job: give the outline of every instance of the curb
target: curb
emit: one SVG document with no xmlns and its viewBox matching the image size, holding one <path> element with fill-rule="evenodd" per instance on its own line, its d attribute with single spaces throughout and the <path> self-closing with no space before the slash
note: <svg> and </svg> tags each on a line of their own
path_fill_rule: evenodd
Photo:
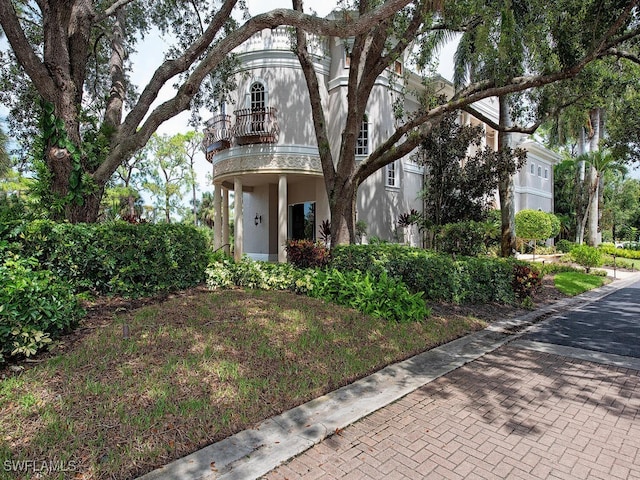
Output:
<svg viewBox="0 0 640 480">
<path fill-rule="evenodd" d="M 406 360 L 386 367 L 371 375 L 262 422 L 252 429 L 245 430 L 170 463 L 139 478 L 139 480 L 180 479 L 250 480 L 258 478 L 344 428 L 399 399 L 432 381 L 486 354 L 519 337 L 527 327 L 567 310 L 589 304 L 638 281 L 640 273 L 623 280 L 619 280 L 577 296 L 565 299 L 517 318 L 495 322 L 485 329 L 424 352 Z"/>
</svg>

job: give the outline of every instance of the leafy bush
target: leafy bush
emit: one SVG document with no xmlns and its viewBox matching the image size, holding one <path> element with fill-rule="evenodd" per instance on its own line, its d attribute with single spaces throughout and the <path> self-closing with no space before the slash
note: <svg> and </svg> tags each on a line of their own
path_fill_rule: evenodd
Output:
<svg viewBox="0 0 640 480">
<path fill-rule="evenodd" d="M 333 268 L 326 271 L 319 271 L 313 279 L 313 287 L 310 292 L 311 296 L 356 309 L 368 315 L 393 321 L 422 321 L 429 315 L 430 311 L 422 298 L 422 292 L 412 294 L 402 282 L 389 276 L 385 273 L 376 278 L 369 274 L 356 271 L 341 272 Z"/>
<path fill-rule="evenodd" d="M 548 213 L 536 210 L 526 209 L 518 212 L 515 216 L 515 229 L 517 237 L 527 240 L 547 240 L 551 235 L 553 226 Z"/>
<path fill-rule="evenodd" d="M 549 238 L 555 238 L 560 233 L 561 229 L 561 222 L 560 220 L 555 214 L 551 213 L 547 213 L 547 215 L 551 223 L 551 230 Z"/>
<path fill-rule="evenodd" d="M 462 222 L 452 223 L 443 226 L 437 238 L 438 248 L 444 252 L 456 255 L 472 256 L 476 256 L 486 252 L 486 227 L 483 223 L 472 221 L 466 221 Z"/>
<path fill-rule="evenodd" d="M 460 273 L 461 283 L 459 301 L 463 303 L 487 303 L 491 302 L 510 303 L 514 301 L 514 293 L 512 289 L 512 282 L 514 274 L 513 260 L 476 258 L 472 257 L 458 260 L 457 265 Z"/>
<path fill-rule="evenodd" d="M 51 272 L 34 270 L 38 261 L 32 257 L 26 259 L 6 250 L 6 245 L 0 248 L 0 277 L 3 281 L 0 285 L 0 363 L 7 357 L 21 354 L 28 357 L 34 355 L 60 334 L 68 331 L 76 325 L 79 319 L 84 313 L 70 284 L 55 277 Z"/>
<path fill-rule="evenodd" d="M 228 257 L 212 262 L 206 270 L 206 281 L 208 288 L 214 290 L 220 288 L 229 288 L 233 286 L 238 286 L 248 288 L 268 290 L 290 290 L 300 293 L 307 292 L 303 285 L 295 285 L 307 272 L 289 264 L 258 262 L 247 259 L 237 262 Z"/>
<path fill-rule="evenodd" d="M 569 253 L 575 244 L 576 243 L 565 239 L 560 239 L 556 244 L 556 250 L 562 253 Z"/>
<path fill-rule="evenodd" d="M 206 236 L 191 225 L 173 224 L 145 224 L 133 225 L 126 222 L 112 222 L 100 224 L 70 224 L 39 220 L 24 224 L 11 232 L 10 239 L 19 243 L 23 256 L 37 259 L 40 269 L 49 270 L 54 274 L 69 281 L 77 290 L 89 290 L 100 294 L 119 295 L 134 297 L 187 288 L 204 282 L 204 272 L 209 262 Z"/>
<path fill-rule="evenodd" d="M 431 251 L 394 244 L 377 244 L 375 245 L 360 245 L 336 246 L 332 253 L 331 267 L 344 272 L 355 270 L 367 272 L 376 277 L 384 273 L 403 281 L 412 293 L 423 292 L 426 300 L 464 302 L 508 302 L 514 299 L 511 283 L 513 273 L 512 260 L 484 257 L 485 258 L 459 257 L 455 262 L 449 255 L 439 254 Z"/>
<path fill-rule="evenodd" d="M 329 261 L 329 250 L 321 242 L 313 242 L 309 240 L 291 240 L 286 243 L 287 261 L 299 268 L 318 268 L 326 266 Z"/>
<path fill-rule="evenodd" d="M 364 274 L 357 271 L 340 272 L 334 269 L 329 270 L 299 269 L 289 264 L 278 264 L 245 260 L 237 262 L 227 258 L 212 263 L 206 271 L 208 287 L 212 289 L 227 288 L 235 285 L 247 288 L 289 290 L 357 309 L 366 314 L 395 321 L 421 321 L 430 313 L 422 298 L 422 293 L 411 293 L 402 282 L 383 273 L 377 278 L 368 273 Z"/>
<path fill-rule="evenodd" d="M 522 299 L 533 297 L 542 284 L 542 276 L 537 270 L 526 264 L 514 264 L 514 273 L 512 287 L 517 298 Z"/>
<path fill-rule="evenodd" d="M 603 261 L 602 258 L 602 252 L 597 248 L 585 245 L 575 245 L 572 249 L 570 253 L 575 262 L 579 264 L 585 268 L 587 274 L 590 272 L 591 268 L 601 266 Z"/>
</svg>

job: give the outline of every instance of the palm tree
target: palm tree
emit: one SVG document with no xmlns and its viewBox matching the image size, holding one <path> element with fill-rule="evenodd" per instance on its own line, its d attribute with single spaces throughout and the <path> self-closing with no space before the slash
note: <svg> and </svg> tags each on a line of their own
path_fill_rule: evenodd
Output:
<svg viewBox="0 0 640 480">
<path fill-rule="evenodd" d="M 606 150 L 600 149 L 581 154 L 573 160 L 578 164 L 589 165 L 591 173 L 587 180 L 587 212 L 594 210 L 598 212 L 598 205 L 601 200 L 601 193 L 603 189 L 603 182 L 605 173 L 611 171 L 626 172 L 626 167 L 618 162 L 610 152 Z M 597 233 L 599 228 L 599 216 L 597 213 L 594 219 L 593 215 L 585 215 L 581 218 L 582 223 L 580 227 L 583 232 L 586 230 L 587 220 L 591 223 L 590 233 L 588 237 L 588 243 L 594 246 L 598 243 Z"/>
</svg>

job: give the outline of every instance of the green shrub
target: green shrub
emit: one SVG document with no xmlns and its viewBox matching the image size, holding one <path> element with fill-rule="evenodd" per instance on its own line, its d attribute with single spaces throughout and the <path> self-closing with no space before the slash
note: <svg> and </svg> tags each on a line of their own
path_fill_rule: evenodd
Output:
<svg viewBox="0 0 640 480">
<path fill-rule="evenodd" d="M 555 214 L 551 213 L 547 213 L 547 215 L 550 221 L 551 225 L 551 229 L 549 238 L 555 238 L 560 233 L 561 229 L 561 222 L 560 220 Z"/>
<path fill-rule="evenodd" d="M 562 253 L 569 253 L 575 244 L 576 243 L 565 239 L 560 239 L 556 244 L 556 250 Z"/>
<path fill-rule="evenodd" d="M 70 224 L 39 220 L 25 223 L 13 231 L 10 239 L 19 243 L 23 256 L 36 258 L 40 269 L 47 270 L 68 281 L 79 291 L 91 291 L 99 294 L 120 295 L 134 297 L 187 288 L 204 282 L 204 271 L 210 261 L 206 237 L 193 226 L 181 224 L 132 224 L 124 222 L 112 222 L 100 224 Z"/>
<path fill-rule="evenodd" d="M 394 244 L 377 244 L 375 245 L 355 245 L 335 246 L 332 254 L 331 267 L 341 271 L 355 271 L 367 272 L 376 277 L 384 273 L 403 281 L 412 293 L 423 292 L 426 300 L 462 302 L 511 302 L 514 298 L 511 283 L 513 272 L 511 261 L 497 258 L 488 258 L 460 257 L 455 262 L 449 255 L 436 253 L 431 251 Z"/>
<path fill-rule="evenodd" d="M 536 210 L 527 209 L 516 212 L 515 219 L 515 232 L 517 237 L 527 240 L 545 240 L 551 237 L 553 226 L 548 213 Z"/>
<path fill-rule="evenodd" d="M 6 245 L 0 248 L 0 277 L 3 281 L 0 285 L 0 364 L 6 358 L 16 355 L 32 356 L 61 334 L 72 329 L 84 313 L 70 284 L 54 276 L 51 272 L 34 270 L 38 261 L 32 257 L 26 259 L 6 250 Z"/>
<path fill-rule="evenodd" d="M 437 238 L 437 244 L 440 250 L 444 252 L 456 255 L 471 256 L 476 256 L 486 252 L 486 236 L 487 228 L 483 223 L 472 221 L 465 221 L 463 222 L 452 223 L 443 226 Z"/>
<path fill-rule="evenodd" d="M 514 274 L 513 260 L 499 259 L 477 258 L 470 257 L 458 260 L 457 265 L 460 273 L 461 283 L 460 293 L 458 301 L 462 303 L 488 303 L 492 302 L 509 303 L 514 302 L 514 292 L 511 287 Z"/>
<path fill-rule="evenodd" d="M 288 262 L 299 268 L 320 268 L 326 266 L 329 261 L 329 250 L 320 242 L 315 242 L 308 240 L 289 240 L 286 245 L 287 258 Z"/>
<path fill-rule="evenodd" d="M 590 272 L 591 268 L 601 266 L 603 261 L 602 258 L 602 252 L 597 248 L 585 245 L 575 245 L 572 249 L 570 253 L 575 262 L 579 264 L 585 268 L 587 274 Z"/>
<path fill-rule="evenodd" d="M 313 279 L 313 287 L 310 292 L 311 296 L 356 309 L 366 314 L 392 321 L 422 321 L 428 316 L 430 312 L 422 298 L 421 292 L 412 294 L 402 282 L 389 276 L 385 273 L 376 278 L 367 273 L 356 271 L 341 272 L 333 268 L 326 271 L 319 271 Z"/>
</svg>

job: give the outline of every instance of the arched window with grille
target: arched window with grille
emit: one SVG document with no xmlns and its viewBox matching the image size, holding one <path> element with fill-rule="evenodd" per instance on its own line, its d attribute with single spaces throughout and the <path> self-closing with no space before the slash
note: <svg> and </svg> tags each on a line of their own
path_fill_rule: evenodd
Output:
<svg viewBox="0 0 640 480">
<path fill-rule="evenodd" d="M 251 131 L 256 132 L 263 132 L 265 128 L 266 98 L 266 90 L 264 85 L 259 82 L 254 82 L 250 88 L 250 98 L 251 120 Z"/>
</svg>

